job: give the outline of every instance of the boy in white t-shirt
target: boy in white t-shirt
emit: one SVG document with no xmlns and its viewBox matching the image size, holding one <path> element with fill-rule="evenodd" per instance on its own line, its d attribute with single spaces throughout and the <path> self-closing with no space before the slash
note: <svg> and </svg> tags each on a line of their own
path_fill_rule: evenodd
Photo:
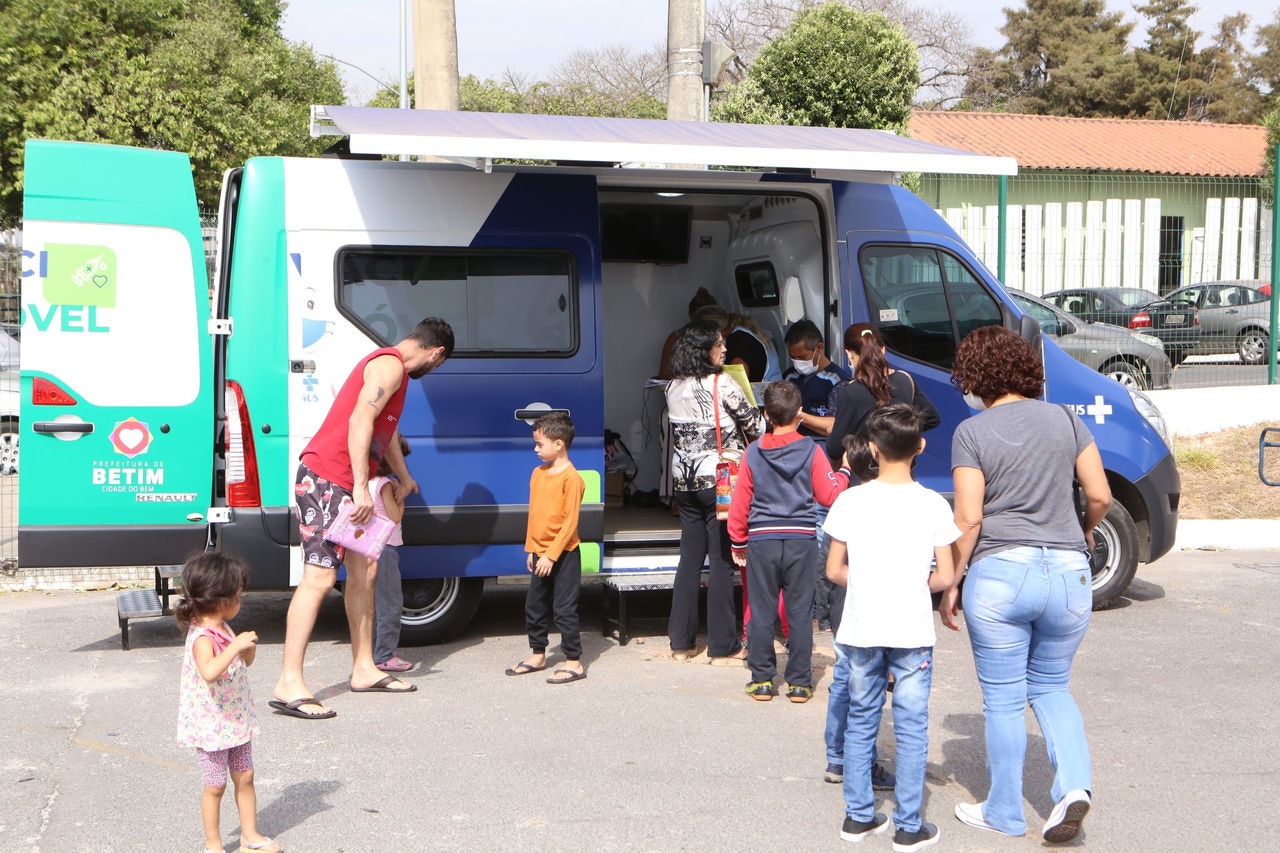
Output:
<svg viewBox="0 0 1280 853">
<path fill-rule="evenodd" d="M 875 812 L 872 778 L 875 745 L 889 673 L 896 679 L 892 700 L 896 750 L 896 772 L 893 849 L 902 853 L 930 846 L 939 840 L 939 828 L 922 820 L 921 811 L 927 753 L 928 702 L 932 676 L 932 650 L 936 640 L 931 593 L 949 588 L 956 578 L 950 546 L 959 536 L 948 501 L 912 480 L 911 462 L 924 448 L 919 411 L 907 403 L 893 403 L 874 410 L 866 425 L 869 448 L 879 467 L 876 479 L 839 495 L 823 527 L 831 541 L 826 571 L 831 582 L 849 587 L 836 642 L 841 648 L 833 678 L 847 681 L 850 700 L 844 755 L 845 817 L 841 837 L 854 842 L 889 829 L 887 816 Z"/>
</svg>

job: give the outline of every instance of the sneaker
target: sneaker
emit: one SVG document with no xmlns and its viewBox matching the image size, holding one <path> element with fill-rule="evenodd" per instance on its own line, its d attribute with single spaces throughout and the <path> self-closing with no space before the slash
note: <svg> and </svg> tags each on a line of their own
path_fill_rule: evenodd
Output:
<svg viewBox="0 0 1280 853">
<path fill-rule="evenodd" d="M 843 840 L 858 843 L 870 835 L 879 834 L 886 831 L 891 824 L 886 816 L 880 813 L 875 813 L 869 822 L 858 821 L 846 816 L 843 823 L 841 834 Z"/>
<path fill-rule="evenodd" d="M 822 619 L 818 621 L 818 630 L 822 632 L 826 632 L 831 631 L 831 624 L 829 620 Z"/>
<path fill-rule="evenodd" d="M 746 694 L 759 701 L 770 701 L 774 696 L 773 684 L 771 680 L 757 682 L 750 682 L 746 687 Z"/>
<path fill-rule="evenodd" d="M 811 687 L 799 685 L 791 685 L 787 692 L 787 696 L 792 703 L 800 704 L 805 703 L 811 699 L 813 695 L 813 690 Z"/>
<path fill-rule="evenodd" d="M 899 853 L 909 853 L 936 844 L 940 837 L 940 832 L 937 826 L 928 822 L 923 822 L 919 830 L 909 833 L 901 829 L 896 830 L 893 840 L 893 850 Z"/>
<path fill-rule="evenodd" d="M 1080 788 L 1067 793 L 1054 807 L 1042 830 L 1044 840 L 1051 843 L 1061 843 L 1073 840 L 1079 833 L 1082 822 L 1091 807 L 1091 799 L 1089 793 Z"/>
<path fill-rule="evenodd" d="M 831 783 L 843 783 L 843 764 L 833 763 L 829 762 L 824 773 L 824 781 Z"/>
<path fill-rule="evenodd" d="M 958 803 L 955 809 L 955 816 L 963 823 L 971 827 L 990 831 L 1009 836 L 1020 836 L 1024 833 L 1012 833 L 1006 832 L 988 823 L 985 819 L 981 803 Z"/>
<path fill-rule="evenodd" d="M 894 773 L 885 769 L 880 762 L 874 762 L 872 769 L 872 784 L 873 790 L 884 791 L 891 791 L 895 789 L 896 785 L 896 777 Z"/>
</svg>

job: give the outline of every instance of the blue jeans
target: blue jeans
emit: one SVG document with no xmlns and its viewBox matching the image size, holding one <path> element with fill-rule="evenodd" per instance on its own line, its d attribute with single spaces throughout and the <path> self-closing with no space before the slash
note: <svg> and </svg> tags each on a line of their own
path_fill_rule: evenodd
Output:
<svg viewBox="0 0 1280 853">
<path fill-rule="evenodd" d="M 1025 707 L 1029 702 L 1039 724 L 1055 774 L 1051 792 L 1054 803 L 1074 789 L 1092 790 L 1090 758 L 1081 714 L 1068 690 L 1072 661 L 1089 625 L 1092 606 L 1090 568 L 1083 552 L 1039 547 L 1017 547 L 982 558 L 970 568 L 963 589 L 963 607 L 983 696 L 988 771 L 992 784 L 982 812 L 988 823 L 1005 833 L 1020 834 L 1026 829 L 1022 800 L 1023 769 L 1026 746 Z"/>
<path fill-rule="evenodd" d="M 901 649 L 881 647 L 864 648 L 837 644 L 837 661 L 843 652 L 849 668 L 849 708 L 844 749 L 844 774 L 843 789 L 847 816 L 862 822 L 870 822 L 875 812 L 872 774 L 877 736 L 889 672 L 893 673 L 895 684 L 892 702 L 896 750 L 895 827 L 906 832 L 917 832 L 922 826 L 921 812 L 928 746 L 928 703 L 932 679 L 932 647 Z"/>
</svg>

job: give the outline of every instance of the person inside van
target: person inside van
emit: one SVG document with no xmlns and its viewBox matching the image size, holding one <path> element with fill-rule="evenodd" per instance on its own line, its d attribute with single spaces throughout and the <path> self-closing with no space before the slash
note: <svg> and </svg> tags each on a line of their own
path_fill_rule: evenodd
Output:
<svg viewBox="0 0 1280 853">
<path fill-rule="evenodd" d="M 699 310 L 694 318 L 700 320 L 708 320 L 716 324 L 724 337 L 727 350 L 725 364 L 743 364 L 751 384 L 782 379 L 778 356 L 767 334 L 748 315 L 729 312 L 719 305 L 712 305 Z"/>
<path fill-rule="evenodd" d="M 663 380 L 669 380 L 673 378 L 671 372 L 671 361 L 676 341 L 684 326 L 671 331 L 663 345 L 657 378 Z M 691 322 L 698 311 L 705 307 L 718 305 L 717 299 L 704 287 L 699 287 L 688 304 L 688 317 Z"/>
<path fill-rule="evenodd" d="M 429 317 L 418 323 L 411 334 L 393 346 L 381 348 L 361 359 L 344 382 L 320 427 L 301 454 L 294 487 L 304 560 L 303 576 L 292 597 L 288 612 L 281 674 L 273 691 L 279 713 L 305 719 L 331 718 L 335 712 L 316 701 L 305 682 L 303 669 L 307 647 L 322 601 L 335 584 L 338 568 L 345 563 L 347 570 L 344 598 L 350 629 L 353 664 L 349 685 L 352 692 L 409 693 L 417 688 L 376 668 L 373 653 L 374 589 L 377 562 L 326 540 L 325 535 L 344 503 L 354 503 L 353 523 L 366 522 L 375 508 L 368 481 L 385 456 L 400 484 L 399 496 L 418 491 L 395 438 L 409 379 L 420 379 L 450 357 L 455 343 L 452 329 L 444 319 Z"/>
</svg>

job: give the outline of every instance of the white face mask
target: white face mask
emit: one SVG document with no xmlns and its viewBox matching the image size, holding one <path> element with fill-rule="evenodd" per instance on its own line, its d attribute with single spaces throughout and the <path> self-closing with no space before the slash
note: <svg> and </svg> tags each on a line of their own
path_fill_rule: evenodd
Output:
<svg viewBox="0 0 1280 853">
<path fill-rule="evenodd" d="M 806 376 L 816 372 L 817 368 L 816 360 L 803 360 L 793 359 L 792 363 L 798 373 Z"/>
<path fill-rule="evenodd" d="M 977 411 L 982 411 L 988 408 L 981 398 L 970 393 L 964 393 L 963 397 L 966 404 L 971 408 Z"/>
</svg>

